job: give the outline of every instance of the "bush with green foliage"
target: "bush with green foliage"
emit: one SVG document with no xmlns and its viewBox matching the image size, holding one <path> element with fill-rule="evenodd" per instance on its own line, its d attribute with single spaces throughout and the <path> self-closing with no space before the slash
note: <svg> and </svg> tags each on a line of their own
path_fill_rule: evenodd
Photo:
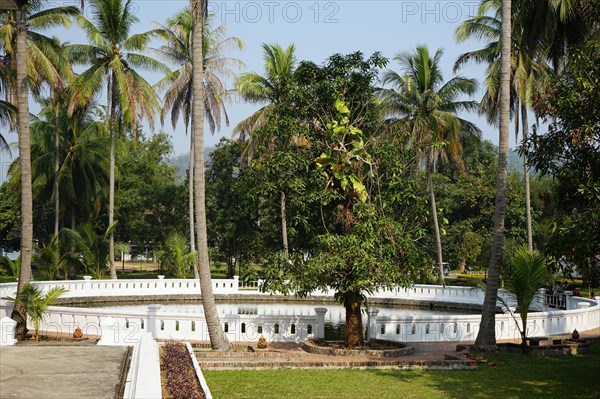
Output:
<svg viewBox="0 0 600 399">
<path fill-rule="evenodd" d="M 11 297 L 4 297 L 1 299 L 9 300 L 22 307 L 31 320 L 34 327 L 36 341 L 38 340 L 39 328 L 45 317 L 49 306 L 51 306 L 60 296 L 69 291 L 59 287 L 54 287 L 44 294 L 43 290 L 32 284 L 26 284 L 23 288 L 17 295 L 15 298 Z"/>
</svg>

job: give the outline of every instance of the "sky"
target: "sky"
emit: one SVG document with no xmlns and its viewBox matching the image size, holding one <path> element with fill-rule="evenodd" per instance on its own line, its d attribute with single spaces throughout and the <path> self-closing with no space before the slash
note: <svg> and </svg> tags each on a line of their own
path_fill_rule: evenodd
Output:
<svg viewBox="0 0 600 399">
<path fill-rule="evenodd" d="M 309 60 L 319 64 L 335 53 L 346 54 L 360 50 L 367 56 L 377 51 L 391 60 L 387 67 L 399 71 L 398 64 L 391 59 L 399 52 L 412 51 L 417 45 L 426 44 L 432 53 L 440 47 L 445 51 L 440 63 L 446 81 L 453 77 L 452 68 L 457 57 L 462 53 L 482 47 L 482 43 L 471 40 L 457 45 L 453 34 L 460 23 L 475 13 L 478 1 L 455 1 L 349 0 L 327 1 L 304 0 L 288 1 L 254 1 L 223 0 L 209 2 L 209 10 L 214 16 L 214 24 L 226 24 L 228 36 L 236 36 L 245 42 L 243 51 L 232 50 L 226 55 L 243 60 L 246 66 L 241 72 L 253 71 L 261 73 L 263 69 L 262 43 L 278 43 L 285 47 L 291 43 L 295 43 L 297 60 Z M 134 11 L 139 20 L 132 33 L 143 32 L 152 29 L 154 21 L 164 24 L 165 20 L 190 3 L 186 0 L 134 0 Z M 235 97 L 228 107 L 230 127 L 224 126 L 212 136 L 207 134 L 206 145 L 213 146 L 223 137 L 229 137 L 233 126 L 259 108 L 254 104 L 247 104 Z M 162 130 L 172 136 L 175 154 L 188 152 L 189 141 L 182 123 L 174 130 L 167 123 Z M 483 138 L 498 144 L 498 129 L 488 124 L 474 113 L 461 116 L 476 123 L 483 132 Z M 78 29 L 73 27 L 66 31 L 52 33 L 72 43 L 86 43 L 85 35 Z M 462 75 L 483 82 L 485 65 L 468 65 L 458 72 Z M 48 3 L 59 5 L 78 5 L 80 0 L 59 0 Z M 0 160 L 4 172 L 6 172 L 8 154 L 2 154 Z M 152 83 L 158 79 L 157 75 L 143 74 Z M 8 135 L 9 141 L 16 141 L 16 134 Z M 472 98 L 479 102 L 482 90 Z M 90 6 L 84 11 L 91 19 Z M 31 104 L 31 111 L 35 112 L 40 109 Z M 228 82 L 228 87 L 232 87 L 232 82 Z"/>
</svg>

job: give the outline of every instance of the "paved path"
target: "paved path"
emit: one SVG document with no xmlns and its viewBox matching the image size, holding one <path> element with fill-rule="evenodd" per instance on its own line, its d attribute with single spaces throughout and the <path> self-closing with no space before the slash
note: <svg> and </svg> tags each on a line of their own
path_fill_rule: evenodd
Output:
<svg viewBox="0 0 600 399">
<path fill-rule="evenodd" d="M 25 399 L 75 399 L 86 398 L 93 399 L 114 398 L 120 380 L 122 364 L 127 351 L 127 347 L 99 346 L 18 346 L 0 347 L 0 399 L 14 398 Z"/>
</svg>

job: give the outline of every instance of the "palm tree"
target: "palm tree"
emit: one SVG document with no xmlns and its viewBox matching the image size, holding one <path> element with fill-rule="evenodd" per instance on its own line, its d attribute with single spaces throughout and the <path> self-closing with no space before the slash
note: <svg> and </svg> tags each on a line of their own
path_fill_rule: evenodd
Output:
<svg viewBox="0 0 600 399">
<path fill-rule="evenodd" d="M 237 92 L 247 101 L 260 104 L 267 104 L 239 123 L 232 132 L 232 136 L 249 142 L 249 151 L 253 150 L 253 133 L 265 124 L 268 115 L 275 105 L 284 100 L 290 82 L 296 67 L 295 46 L 291 43 L 285 50 L 278 44 L 263 44 L 263 53 L 265 76 L 253 72 L 245 73 L 239 76 L 235 83 Z"/>
<path fill-rule="evenodd" d="M 197 249 L 199 253 L 199 270 L 202 299 L 206 323 L 213 350 L 224 351 L 230 349 L 230 345 L 221 327 L 212 290 L 212 283 L 208 250 L 207 224 L 206 217 L 204 134 L 205 104 L 203 54 L 203 36 L 204 20 L 207 14 L 207 0 L 190 0 L 190 8 L 192 16 L 192 64 L 193 68 L 192 87 L 192 114 L 194 121 L 192 128 L 192 132 L 194 143 L 194 204 L 196 215 L 196 231 Z"/>
<path fill-rule="evenodd" d="M 17 110 L 16 106 L 5 100 L 0 100 L 0 127 L 7 127 L 9 132 L 14 130 L 17 119 Z M 3 56 L 0 56 L 0 97 L 8 99 L 10 95 L 8 84 L 9 80 L 14 73 L 4 62 L 5 60 Z M 0 132 L 0 152 L 6 151 L 11 156 L 10 146 L 5 137 Z"/>
<path fill-rule="evenodd" d="M 518 310 L 522 323 L 521 333 L 523 354 L 527 352 L 527 317 L 530 305 L 538 293 L 538 289 L 548 280 L 548 272 L 546 266 L 546 261 L 543 255 L 537 251 L 533 251 L 526 247 L 520 247 L 515 252 L 511 260 L 506 263 L 506 267 L 504 279 L 507 288 L 516 297 Z"/>
<path fill-rule="evenodd" d="M 46 9 L 43 1 L 34 1 L 29 3 L 25 10 L 28 27 L 27 35 L 27 72 L 29 79 L 29 88 L 35 96 L 39 98 L 44 82 L 51 88 L 63 85 L 65 69 L 69 69 L 69 64 L 61 56 L 61 45 L 58 39 L 43 35 L 41 31 L 55 27 L 69 27 L 71 23 L 71 18 L 79 14 L 79 10 L 72 6 L 57 7 Z M 4 9 L 0 14 L 0 42 L 3 46 L 2 65 L 0 69 L 0 79 L 5 87 L 5 101 L 16 105 L 16 88 L 15 81 L 16 61 L 16 45 L 17 29 L 16 12 Z"/>
<path fill-rule="evenodd" d="M 491 251 L 486 284 L 486 290 L 480 327 L 475 343 L 475 347 L 481 350 L 494 350 L 496 346 L 495 327 L 495 317 L 497 297 L 497 293 L 499 286 L 499 263 L 502 252 L 505 215 L 506 211 L 506 201 L 508 169 L 508 146 L 510 111 L 511 35 L 511 0 L 502 0 L 501 39 L 501 53 L 499 73 L 499 151 L 495 215 Z"/>
<path fill-rule="evenodd" d="M 15 50 L 17 107 L 18 111 L 17 126 L 19 149 L 19 155 L 21 162 L 21 243 L 20 251 L 21 261 L 17 294 L 22 293 L 31 280 L 31 263 L 33 232 L 33 218 L 31 172 L 29 122 L 27 60 L 27 36 L 26 7 L 27 3 L 18 1 L 16 15 L 16 43 Z M 15 335 L 18 339 L 25 339 L 27 332 L 27 308 L 17 301 L 11 316 L 17 323 Z"/>
<path fill-rule="evenodd" d="M 9 61 L 15 71 L 14 80 L 10 86 L 9 102 L 17 107 L 18 112 L 16 124 L 17 128 L 21 169 L 21 248 L 22 264 L 17 292 L 21 292 L 31 279 L 31 257 L 33 233 L 33 215 L 31 177 L 29 122 L 29 85 L 31 79 L 35 83 L 42 82 L 40 78 L 49 79 L 52 74 L 52 68 L 47 68 L 50 64 L 43 62 L 47 54 L 48 46 L 44 45 L 44 41 L 35 41 L 36 35 L 28 34 L 28 27 L 44 29 L 53 26 L 63 24 L 67 18 L 78 10 L 73 7 L 60 7 L 65 11 L 63 17 L 53 18 L 46 18 L 49 14 L 49 10 L 42 11 L 43 0 L 15 0 L 16 10 L 12 11 L 5 11 L 1 14 L 4 21 L 10 21 L 12 15 L 12 24 L 4 23 L 2 27 L 2 42 L 5 52 L 3 62 Z M 21 304 L 17 303 L 11 316 L 17 322 L 16 337 L 21 339 L 25 337 L 27 330 L 26 325 L 25 310 Z M 44 17 L 39 25 L 28 16 L 36 11 Z M 9 76 L 3 73 L 3 77 Z"/>
<path fill-rule="evenodd" d="M 163 261 L 166 266 L 172 269 L 176 278 L 186 278 L 197 257 L 196 253 L 190 250 L 184 236 L 178 233 L 173 233 L 167 237 L 165 244 L 166 249 L 164 254 Z"/>
<path fill-rule="evenodd" d="M 77 16 L 77 21 L 85 32 L 91 45 L 72 45 L 68 47 L 74 63 L 91 64 L 91 67 L 82 73 L 74 84 L 74 89 L 68 111 L 72 114 L 77 107 L 82 107 L 101 91 L 105 82 L 107 93 L 107 115 L 106 124 L 109 130 L 110 144 L 110 166 L 108 224 L 112 225 L 114 221 L 115 165 L 115 128 L 122 124 L 132 130 L 135 135 L 140 117 L 146 117 L 152 129 L 154 125 L 154 114 L 159 108 L 159 102 L 153 87 L 137 72 L 138 68 L 168 73 L 170 72 L 165 65 L 139 52 L 145 50 L 152 36 L 149 32 L 130 35 L 131 26 L 138 21 L 133 12 L 131 0 L 91 0 L 95 25 L 83 16 Z M 112 279 L 116 279 L 116 270 L 114 264 L 114 232 L 110 233 L 110 274 Z M 117 115 L 120 119 L 117 124 Z"/>
<path fill-rule="evenodd" d="M 1 298 L 14 302 L 16 306 L 22 307 L 31 320 L 35 331 L 35 339 L 37 342 L 38 338 L 39 328 L 46 315 L 49 306 L 50 306 L 63 294 L 69 291 L 64 288 L 58 287 L 51 288 L 47 293 L 43 294 L 43 290 L 29 283 L 24 286 L 22 290 L 17 293 L 16 298 L 6 297 Z"/>
<path fill-rule="evenodd" d="M 17 109 L 11 104 L 0 99 L 0 126 L 9 126 L 9 128 L 13 125 L 14 121 L 17 117 Z M 5 137 L 0 133 L 0 152 L 7 151 L 11 156 L 10 146 Z"/>
<path fill-rule="evenodd" d="M 0 257 L 0 269 L 3 273 L 9 277 L 14 278 L 19 278 L 20 274 L 21 264 L 21 260 L 19 255 L 14 261 L 5 256 Z"/>
<path fill-rule="evenodd" d="M 499 0 L 484 0 L 480 5 L 476 16 L 462 23 L 456 31 L 457 42 L 461 42 L 473 37 L 490 40 L 483 49 L 468 52 L 463 54 L 457 59 L 454 69 L 456 70 L 469 61 L 488 64 L 486 80 L 486 91 L 480 104 L 480 112 L 485 114 L 490 122 L 497 123 L 498 117 L 498 92 L 499 78 L 501 25 L 500 8 L 501 4 Z M 540 54 L 540 48 L 525 50 L 526 46 L 523 42 L 526 29 L 519 24 L 515 24 L 512 35 L 511 80 L 511 110 L 515 120 L 515 138 L 517 138 L 520 123 L 522 132 L 522 142 L 526 143 L 528 139 L 528 109 L 532 104 L 533 93 L 542 86 L 547 76 L 547 68 L 536 60 Z M 525 204 L 528 247 L 533 250 L 532 226 L 530 201 L 529 170 L 526 150 L 523 155 L 524 159 L 524 170 Z M 521 10 L 513 11 L 513 18 L 519 18 Z"/>
<path fill-rule="evenodd" d="M 109 144 L 104 124 L 93 120 L 93 113 L 97 108 L 93 102 L 85 108 L 79 109 L 69 118 L 65 103 L 55 104 L 53 100 L 42 100 L 43 108 L 38 116 L 33 118 L 32 128 L 32 165 L 34 177 L 33 182 L 35 199 L 43 203 L 52 197 L 60 199 L 58 213 L 63 216 L 69 212 L 71 219 L 71 227 L 75 228 L 75 222 L 78 211 L 84 214 L 96 214 L 105 195 L 104 190 L 108 182 L 108 166 L 109 162 L 107 151 Z M 56 131 L 62 132 L 56 144 Z"/>
<path fill-rule="evenodd" d="M 464 94 L 473 95 L 478 87 L 475 80 L 457 76 L 444 83 L 439 64 L 443 51 L 438 49 L 432 58 L 426 46 L 417 46 L 415 53 L 400 53 L 394 58 L 401 66 L 405 75 L 390 70 L 386 71 L 383 78 L 384 84 L 391 84 L 393 89 L 383 89 L 382 93 L 392 129 L 400 129 L 409 133 L 409 144 L 414 146 L 418 157 L 424 162 L 432 213 L 440 279 L 444 280 L 444 272 L 441 242 L 432 176 L 438 160 L 444 161 L 450 158 L 462 166 L 462 140 L 469 135 L 479 135 L 480 131 L 475 125 L 457 116 L 457 112 L 474 110 L 478 107 L 475 102 L 458 99 Z"/>
<path fill-rule="evenodd" d="M 263 44 L 265 67 L 265 77 L 254 72 L 244 73 L 236 80 L 236 88 L 241 97 L 248 101 L 255 103 L 268 103 L 253 114 L 238 124 L 234 129 L 232 135 L 248 141 L 248 146 L 243 155 L 250 160 L 258 143 L 254 133 L 265 124 L 270 113 L 276 105 L 284 101 L 296 67 L 295 46 L 291 43 L 285 50 L 278 44 Z M 289 258 L 286 212 L 286 201 L 285 190 L 280 191 L 280 202 L 283 250 L 286 262 Z"/>
<path fill-rule="evenodd" d="M 158 55 L 168 61 L 181 67 L 169 74 L 156 84 L 156 88 L 166 88 L 161 116 L 163 120 L 170 111 L 172 127 L 176 126 L 181 114 L 187 134 L 191 118 L 193 82 L 192 53 L 192 18 L 189 8 L 185 8 L 167 20 L 166 26 L 158 25 L 156 32 L 166 43 L 157 50 Z M 243 61 L 226 57 L 222 54 L 229 48 L 243 49 L 243 42 L 235 37 L 225 38 L 226 29 L 224 25 L 212 29 L 210 16 L 204 21 L 203 38 L 203 71 L 205 98 L 205 116 L 208 120 L 211 133 L 221 127 L 222 117 L 229 126 L 229 120 L 225 105 L 230 97 L 230 93 L 226 88 L 221 79 L 226 78 L 233 78 L 235 74 L 231 67 L 243 67 Z M 193 189 L 194 149 L 193 136 L 190 141 L 190 152 L 188 181 L 190 237 L 191 251 L 195 252 Z M 193 275 L 198 279 L 198 272 L 195 266 Z"/>
<path fill-rule="evenodd" d="M 71 254 L 72 258 L 78 259 L 83 268 L 96 279 L 103 279 L 104 271 L 109 260 L 109 238 L 116 226 L 117 222 L 113 222 L 105 231 L 100 234 L 97 233 L 91 224 L 87 223 L 81 225 L 76 229 L 64 229 L 65 233 L 73 240 L 73 244 L 77 248 L 79 256 Z"/>
</svg>

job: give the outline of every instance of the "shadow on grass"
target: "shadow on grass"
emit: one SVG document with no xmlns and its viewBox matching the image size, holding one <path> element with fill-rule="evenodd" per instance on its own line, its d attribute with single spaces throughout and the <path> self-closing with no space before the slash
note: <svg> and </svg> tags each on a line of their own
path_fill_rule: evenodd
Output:
<svg viewBox="0 0 600 399">
<path fill-rule="evenodd" d="M 413 379 L 420 379 L 425 386 L 441 393 L 443 397 L 460 399 L 469 398 L 546 398 L 600 398 L 600 343 L 596 343 L 591 346 L 591 353 L 584 355 L 548 357 L 530 356 L 508 353 L 487 356 L 488 360 L 497 366 L 492 366 L 485 364 L 480 365 L 477 371 L 416 371 L 412 372 L 393 370 L 369 370 L 369 373 L 406 383 Z"/>
</svg>

